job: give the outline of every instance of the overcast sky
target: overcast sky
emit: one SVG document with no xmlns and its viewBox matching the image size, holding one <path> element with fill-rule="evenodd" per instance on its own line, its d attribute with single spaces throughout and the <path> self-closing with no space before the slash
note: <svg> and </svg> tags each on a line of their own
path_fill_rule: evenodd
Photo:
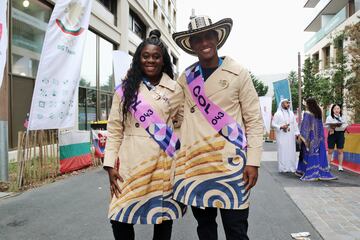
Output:
<svg viewBox="0 0 360 240">
<path fill-rule="evenodd" d="M 310 38 L 312 34 L 304 33 L 305 24 L 309 23 L 309 17 L 312 13 L 311 9 L 303 9 L 304 0 L 231 0 L 223 0 L 219 1 L 211 0 L 177 0 L 177 31 L 187 30 L 192 7 L 197 15 L 207 15 L 215 22 L 223 18 L 229 17 L 233 19 L 233 29 L 226 43 L 219 51 L 219 55 L 227 55 L 231 56 L 256 75 L 287 73 L 293 70 L 297 70 L 297 53 L 301 52 L 303 58 L 303 50 L 304 42 Z M 180 63 L 180 71 L 195 61 L 195 59 L 181 50 Z"/>
</svg>

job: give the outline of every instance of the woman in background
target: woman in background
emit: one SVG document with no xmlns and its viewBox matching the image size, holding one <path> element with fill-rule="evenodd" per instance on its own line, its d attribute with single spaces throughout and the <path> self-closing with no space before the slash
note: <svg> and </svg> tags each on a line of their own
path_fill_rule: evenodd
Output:
<svg viewBox="0 0 360 240">
<path fill-rule="evenodd" d="M 332 105 L 330 114 L 326 119 L 326 123 L 328 130 L 328 156 L 329 166 L 332 160 L 332 155 L 335 147 L 335 145 L 338 153 L 338 159 L 339 163 L 338 168 L 339 171 L 343 171 L 342 162 L 343 164 L 343 151 L 345 140 L 345 138 L 344 133 L 348 125 L 346 122 L 346 120 L 345 116 L 343 116 L 341 107 L 339 104 L 336 104 Z"/>
<path fill-rule="evenodd" d="M 327 180 L 337 179 L 330 172 L 329 164 L 328 164 L 326 152 L 324 134 L 324 130 L 322 122 L 322 113 L 320 108 L 314 98 L 310 98 L 306 100 L 306 106 L 307 110 L 304 114 L 302 124 L 301 122 L 300 138 L 302 142 L 302 146 L 301 149 L 302 153 L 302 157 L 299 161 L 296 173 L 301 177 L 300 179 L 304 181 Z"/>
</svg>

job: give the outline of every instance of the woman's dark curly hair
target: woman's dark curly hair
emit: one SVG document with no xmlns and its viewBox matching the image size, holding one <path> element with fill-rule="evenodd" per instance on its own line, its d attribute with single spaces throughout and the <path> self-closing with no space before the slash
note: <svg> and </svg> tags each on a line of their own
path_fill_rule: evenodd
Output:
<svg viewBox="0 0 360 240">
<path fill-rule="evenodd" d="M 306 101 L 307 108 L 313 115 L 314 113 L 315 118 L 320 119 L 322 119 L 322 113 L 321 109 L 317 103 L 317 101 L 313 98 L 308 98 Z"/>
<path fill-rule="evenodd" d="M 125 122 L 127 118 L 127 114 L 131 106 L 137 101 L 137 97 L 139 86 L 143 79 L 144 75 L 141 70 L 141 53 L 145 46 L 150 45 L 154 45 L 160 47 L 163 59 L 163 63 L 162 73 L 166 73 L 173 80 L 174 76 L 172 64 L 168 51 L 163 43 L 160 39 L 161 34 L 159 30 L 155 29 L 150 32 L 149 37 L 142 42 L 137 48 L 133 57 L 131 66 L 127 73 L 127 75 L 122 83 L 123 92 L 124 92 L 122 100 L 123 128 L 125 126 L 124 122 Z"/>
<path fill-rule="evenodd" d="M 340 116 L 342 116 L 342 106 L 341 105 L 336 103 L 337 104 L 334 104 L 332 105 L 330 113 L 332 118 L 335 118 L 334 113 L 334 109 L 337 105 L 340 109 Z"/>
</svg>

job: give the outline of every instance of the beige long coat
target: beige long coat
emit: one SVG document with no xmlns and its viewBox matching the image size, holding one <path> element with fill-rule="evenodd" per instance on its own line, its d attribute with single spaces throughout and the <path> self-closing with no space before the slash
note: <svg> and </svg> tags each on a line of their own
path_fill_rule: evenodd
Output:
<svg viewBox="0 0 360 240">
<path fill-rule="evenodd" d="M 125 181 L 119 184 L 122 191 L 120 197 L 112 196 L 109 211 L 109 218 L 121 222 L 137 224 L 155 224 L 160 223 L 164 220 L 175 219 L 183 216 L 183 208 L 171 198 L 172 192 L 175 161 L 169 157 L 139 124 L 130 113 L 125 124 L 125 130 L 122 126 L 122 106 L 120 102 L 120 97 L 115 93 L 111 110 L 107 125 L 108 137 L 105 151 L 104 166 L 115 167 L 116 159 L 120 159 L 119 173 Z M 172 119 L 178 111 L 183 99 L 183 93 L 181 88 L 175 81 L 171 79 L 164 73 L 161 81 L 156 87 L 156 91 L 150 91 L 142 82 L 138 91 L 142 96 L 153 108 L 160 118 L 164 120 L 170 126 L 172 126 Z"/>
<path fill-rule="evenodd" d="M 192 98 L 183 73 L 178 80 L 185 94 L 184 119 L 181 128 L 181 148 L 177 158 L 174 194 L 175 199 L 185 204 L 200 207 L 214 207 L 228 209 L 243 209 L 248 207 L 249 192 L 244 192 L 243 171 L 245 165 L 260 166 L 262 147 L 263 121 L 261 117 L 259 101 L 251 79 L 247 70 L 242 67 L 229 57 L 225 57 L 221 66 L 205 81 L 205 93 L 210 100 L 225 111 L 245 129 L 248 143 L 247 148 L 247 160 L 242 159 L 236 151 L 236 147 L 215 131 L 200 112 Z"/>
</svg>

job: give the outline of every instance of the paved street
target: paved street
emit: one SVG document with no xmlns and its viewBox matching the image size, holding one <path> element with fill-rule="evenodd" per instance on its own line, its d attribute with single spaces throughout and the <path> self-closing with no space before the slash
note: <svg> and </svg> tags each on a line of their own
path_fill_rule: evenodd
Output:
<svg viewBox="0 0 360 240">
<path fill-rule="evenodd" d="M 284 240 L 291 239 L 290 233 L 304 231 L 311 232 L 311 240 L 323 239 L 327 240 L 358 239 L 356 233 L 360 225 L 358 221 L 359 199 L 358 192 L 360 188 L 357 175 L 346 172 L 340 175 L 338 181 L 330 182 L 302 183 L 294 175 L 277 173 L 276 152 L 264 152 L 259 182 L 251 196 L 250 224 L 249 231 L 250 239 L 257 240 Z M 108 183 L 107 177 L 102 169 L 97 169 L 34 189 L 13 197 L 0 199 L 0 226 L 1 240 L 15 240 L 19 239 L 38 240 L 97 239 L 101 240 L 112 239 L 111 228 L 106 216 L 108 201 Z M 185 218 L 174 223 L 172 240 L 189 240 L 196 239 L 196 225 L 190 210 Z M 152 226 L 136 226 L 136 240 L 152 239 Z M 265 144 L 265 151 L 274 151 L 274 144 Z M 225 239 L 220 221 L 219 222 L 219 239 Z M 335 233 L 340 234 L 337 238 L 333 238 Z"/>
</svg>

